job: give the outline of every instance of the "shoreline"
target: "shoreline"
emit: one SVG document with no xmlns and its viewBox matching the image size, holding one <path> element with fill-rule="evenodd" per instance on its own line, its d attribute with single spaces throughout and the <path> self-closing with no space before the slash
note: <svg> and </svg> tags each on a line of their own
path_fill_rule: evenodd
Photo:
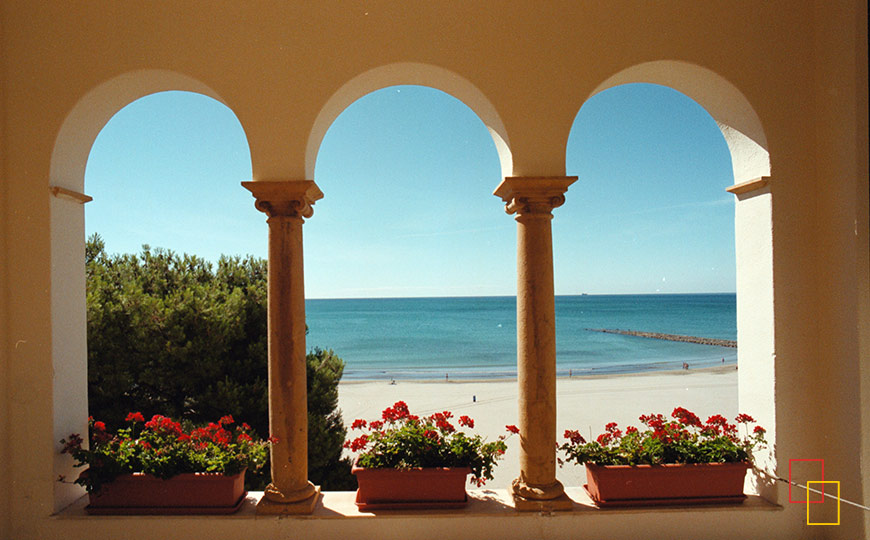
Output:
<svg viewBox="0 0 870 540">
<path fill-rule="evenodd" d="M 573 375 L 557 375 L 557 381 L 568 380 L 599 380 L 641 377 L 670 376 L 681 376 L 704 373 L 723 374 L 734 372 L 737 366 L 736 361 L 721 365 L 693 368 L 686 370 L 675 369 L 663 370 L 653 370 L 637 372 L 609 373 Z M 381 383 L 390 386 L 398 385 L 402 383 L 427 384 L 480 384 L 493 383 L 516 382 L 518 377 L 499 377 L 464 378 L 459 377 L 447 379 L 441 378 L 398 378 L 342 379 L 338 385 L 351 385 Z"/>
</svg>

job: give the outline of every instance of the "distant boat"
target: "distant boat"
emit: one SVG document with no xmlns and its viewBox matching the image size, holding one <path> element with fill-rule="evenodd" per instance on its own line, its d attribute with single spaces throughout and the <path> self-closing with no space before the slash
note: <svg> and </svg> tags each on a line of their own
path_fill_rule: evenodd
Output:
<svg viewBox="0 0 870 540">
<path fill-rule="evenodd" d="M 581 296 L 588 296 L 588 293 L 581 293 Z"/>
</svg>

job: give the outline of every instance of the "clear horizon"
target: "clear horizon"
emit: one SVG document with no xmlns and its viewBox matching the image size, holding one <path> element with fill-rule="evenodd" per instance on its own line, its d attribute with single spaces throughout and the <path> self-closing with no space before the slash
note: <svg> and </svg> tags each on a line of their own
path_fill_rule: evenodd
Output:
<svg viewBox="0 0 870 540">
<path fill-rule="evenodd" d="M 375 300 L 406 299 L 410 300 L 419 299 L 439 299 L 462 298 L 516 298 L 516 294 L 510 295 L 472 295 L 450 296 L 423 296 L 411 297 L 407 296 L 385 297 L 352 297 L 344 298 L 330 297 L 326 298 L 310 297 L 306 296 L 306 300 Z M 603 293 L 555 294 L 556 298 L 560 297 L 603 296 L 676 296 L 683 295 L 687 296 L 694 295 L 736 295 L 736 292 L 692 292 L 684 293 L 675 292 L 671 293 Z"/>
<path fill-rule="evenodd" d="M 427 87 L 399 86 L 372 92 L 347 108 L 330 127 L 319 150 L 314 178 L 325 194 L 304 226 L 306 297 L 312 299 L 477 297 L 516 296 L 516 225 L 492 192 L 502 178 L 496 150 L 485 126 L 469 108 L 451 96 Z M 553 230 L 556 295 L 561 296 L 615 294 L 732 294 L 735 289 L 733 199 L 724 189 L 733 183 L 729 150 L 713 119 L 695 102 L 673 90 L 654 85 L 636 84 L 614 88 L 590 98 L 578 113 L 566 146 L 566 173 L 580 178 L 567 192 L 565 205 L 554 210 Z M 213 262 L 222 254 L 266 258 L 267 226 L 240 182 L 251 179 L 251 158 L 243 128 L 230 109 L 209 97 L 182 92 L 166 92 L 140 98 L 114 116 L 96 139 L 86 170 L 85 191 L 95 199 L 86 206 L 86 232 L 101 234 L 108 253 L 139 253 L 143 244 L 196 255 Z"/>
</svg>

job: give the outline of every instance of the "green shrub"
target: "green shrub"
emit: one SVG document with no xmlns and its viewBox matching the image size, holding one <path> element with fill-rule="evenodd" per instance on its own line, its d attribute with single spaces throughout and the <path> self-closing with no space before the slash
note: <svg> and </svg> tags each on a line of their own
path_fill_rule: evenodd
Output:
<svg viewBox="0 0 870 540">
<path fill-rule="evenodd" d="M 147 418 L 157 414 L 199 423 L 227 415 L 248 423 L 259 437 L 268 437 L 267 324 L 267 261 L 251 257 L 223 257 L 214 265 L 198 257 L 145 246 L 140 254 L 107 255 L 103 241 L 95 233 L 86 243 L 88 335 L 88 378 L 90 415 L 102 419 L 111 430 L 123 427 L 128 411 L 141 411 Z M 349 489 L 353 484 L 349 461 L 341 461 L 341 445 L 346 434 L 337 404 L 337 390 L 345 363 L 333 352 L 316 349 L 308 354 L 309 479 L 324 489 Z M 267 469 L 251 487 L 262 487 L 269 480 Z"/>
</svg>

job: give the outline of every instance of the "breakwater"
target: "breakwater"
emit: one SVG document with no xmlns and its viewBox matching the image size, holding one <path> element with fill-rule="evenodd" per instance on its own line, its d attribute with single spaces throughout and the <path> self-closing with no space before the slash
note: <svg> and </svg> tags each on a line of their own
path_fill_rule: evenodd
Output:
<svg viewBox="0 0 870 540">
<path fill-rule="evenodd" d="M 671 334 L 614 329 L 597 329 L 587 328 L 586 330 L 605 333 L 625 335 L 646 338 L 699 344 L 706 345 L 726 347 L 737 348 L 737 341 L 720 339 L 690 336 Z"/>
</svg>

